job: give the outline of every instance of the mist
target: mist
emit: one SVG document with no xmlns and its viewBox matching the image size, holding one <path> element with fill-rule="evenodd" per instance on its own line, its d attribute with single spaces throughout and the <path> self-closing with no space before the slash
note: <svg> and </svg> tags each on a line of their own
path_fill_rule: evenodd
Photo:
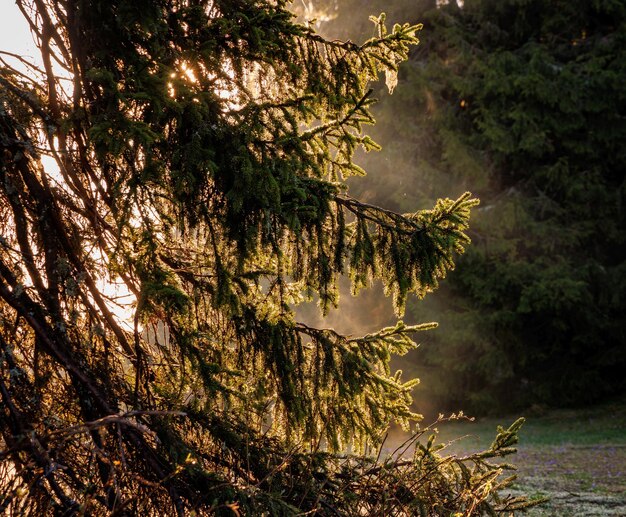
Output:
<svg viewBox="0 0 626 517">
<path fill-rule="evenodd" d="M 399 212 L 412 212 L 432 208 L 438 198 L 456 198 L 467 190 L 489 197 L 485 175 L 471 153 L 457 145 L 463 157 L 451 156 L 448 162 L 433 163 L 432 156 L 441 152 L 438 142 L 419 121 L 436 115 L 437 105 L 430 99 L 428 87 L 416 95 L 405 79 L 421 66 L 419 62 L 410 61 L 401 66 L 399 83 L 393 94 L 389 93 L 382 78 L 373 86 L 378 103 L 372 108 L 377 123 L 364 129 L 383 149 L 367 153 L 357 151 L 355 162 L 367 172 L 366 177 L 347 178 L 350 194 L 366 202 Z M 408 301 L 406 313 L 399 318 L 394 315 L 391 298 L 385 297 L 381 284 L 375 283 L 352 297 L 348 279 L 340 281 L 340 305 L 324 318 L 312 303 L 298 309 L 298 315 L 311 325 L 332 328 L 347 335 L 359 336 L 393 324 L 400 319 L 411 325 L 437 320 L 439 328 L 413 336 L 418 347 L 402 357 L 392 357 L 391 371 L 403 370 L 403 379 L 419 378 L 421 382 L 414 390 L 414 411 L 424 415 L 426 421 L 432 420 L 442 411 L 457 411 L 462 409 L 462 400 L 456 402 L 440 394 L 452 392 L 451 377 L 442 375 L 441 369 L 428 362 L 429 350 L 445 345 L 453 331 L 455 313 L 459 310 L 447 286 L 448 279 L 444 279 L 439 289 L 419 300 L 413 294 Z M 361 43 L 374 35 L 374 26 L 368 17 L 385 11 L 388 26 L 404 22 L 417 23 L 421 21 L 423 13 L 439 6 L 440 2 L 424 0 L 419 2 L 396 1 L 390 2 L 376 1 L 358 2 L 353 16 L 345 16 L 350 9 L 346 3 L 316 2 L 295 2 L 294 6 L 302 21 L 314 19 L 315 29 L 329 39 L 346 39 Z M 420 47 L 429 47 L 429 30 L 426 26 L 420 33 Z"/>
</svg>

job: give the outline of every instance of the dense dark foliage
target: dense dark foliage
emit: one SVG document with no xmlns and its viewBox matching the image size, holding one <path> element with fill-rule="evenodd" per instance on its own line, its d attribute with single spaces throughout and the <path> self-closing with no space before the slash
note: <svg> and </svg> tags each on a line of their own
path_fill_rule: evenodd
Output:
<svg viewBox="0 0 626 517">
<path fill-rule="evenodd" d="M 461 459 L 438 457 L 432 440 L 416 445 L 408 460 L 338 454 L 350 446 L 357 452 L 378 441 L 391 420 L 406 426 L 420 417 L 410 411 L 412 385 L 389 370 L 390 355 L 414 348 L 409 334 L 434 325 L 397 325 L 358 338 L 297 322 L 292 309 L 301 300 L 317 296 L 323 312 L 338 302 L 337 277 L 348 274 L 354 291 L 379 278 L 401 314 L 409 293 L 425 296 L 453 265 L 453 254 L 464 250 L 470 208 L 477 203 L 469 195 L 436 201 L 434 208 L 402 215 L 347 196 L 343 179 L 362 171 L 351 161 L 355 149 L 376 147 L 361 129 L 371 121 L 369 84 L 382 71 L 393 89 L 397 67 L 416 40 L 416 26 L 397 25 L 388 33 L 382 17 L 376 21 L 377 36 L 363 44 L 325 40 L 307 26 L 296 24 L 283 1 L 202 0 L 18 0 L 42 53 L 40 65 L 0 53 L 0 448 L 0 511 L 12 515 L 392 515 L 478 514 L 509 511 L 526 503 L 513 498 L 501 499 L 497 492 L 512 480 L 487 460 L 511 453 L 521 421 L 501 431 L 490 450 Z M 410 446 L 428 430 L 420 429 Z"/>
<path fill-rule="evenodd" d="M 623 85 L 626 75 L 626 5 L 620 1 L 466 0 L 461 8 L 452 1 L 437 9 L 431 2 L 412 3 L 399 0 L 386 7 L 397 17 L 423 20 L 422 43 L 401 70 L 399 94 L 384 99 L 373 134 L 388 152 L 362 161 L 376 174 L 362 183 L 367 198 L 400 209 L 438 197 L 443 192 L 470 187 L 482 198 L 471 233 L 474 245 L 459 262 L 456 273 L 434 300 L 412 305 L 409 312 L 416 318 L 437 314 L 442 326 L 416 357 L 417 370 L 424 379 L 424 397 L 448 405 L 483 411 L 505 410 L 529 404 L 569 405 L 590 403 L 623 392 L 626 361 L 626 249 L 625 180 L 626 97 Z M 343 3 L 338 3 L 338 16 L 324 26 L 328 31 L 349 32 L 342 20 Z"/>
</svg>

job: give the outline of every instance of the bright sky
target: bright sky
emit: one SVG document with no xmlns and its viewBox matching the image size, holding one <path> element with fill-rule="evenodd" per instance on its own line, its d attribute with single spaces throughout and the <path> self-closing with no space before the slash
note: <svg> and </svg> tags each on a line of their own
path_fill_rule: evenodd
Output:
<svg viewBox="0 0 626 517">
<path fill-rule="evenodd" d="M 27 23 L 13 0 L 0 0 L 0 50 L 15 53 L 31 59 L 38 55 Z"/>
<path fill-rule="evenodd" d="M 13 0 L 0 0 L 0 51 L 9 52 L 20 55 L 29 61 L 39 64 L 41 57 L 35 45 L 27 22 Z M 132 331 L 132 321 L 134 313 L 133 306 L 135 299 L 124 286 L 118 281 L 101 278 L 96 280 L 99 288 L 104 295 L 116 299 L 120 306 L 110 302 L 107 304 L 112 312 L 116 315 L 119 321 L 127 330 Z M 60 175 L 56 162 L 50 156 L 42 156 L 42 163 L 47 173 L 58 179 Z M 23 66 L 16 60 L 8 56 L 0 54 L 0 56 L 17 69 L 24 70 Z"/>
</svg>

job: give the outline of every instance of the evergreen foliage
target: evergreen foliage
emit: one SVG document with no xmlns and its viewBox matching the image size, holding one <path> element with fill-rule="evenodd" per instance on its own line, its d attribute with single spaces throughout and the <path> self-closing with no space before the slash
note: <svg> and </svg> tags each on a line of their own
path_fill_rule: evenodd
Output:
<svg viewBox="0 0 626 517">
<path fill-rule="evenodd" d="M 349 445 L 358 452 L 377 442 L 391 420 L 406 426 L 420 417 L 410 410 L 412 382 L 389 370 L 390 357 L 415 347 L 410 335 L 434 325 L 396 325 L 359 338 L 296 322 L 293 306 L 318 296 L 322 312 L 338 304 L 337 277 L 347 273 L 355 291 L 380 278 L 400 315 L 410 292 L 421 297 L 436 288 L 466 244 L 471 195 L 439 200 L 432 209 L 402 215 L 349 197 L 343 180 L 362 171 L 351 161 L 356 148 L 377 147 L 361 130 L 372 121 L 370 83 L 383 71 L 390 81 L 416 39 L 417 26 L 397 25 L 387 32 L 383 15 L 375 21 L 378 35 L 361 45 L 324 39 L 307 26 L 295 23 L 285 1 L 18 0 L 41 50 L 42 68 L 18 58 L 18 66 L 2 54 L 0 102 L 0 392 L 3 404 L 0 422 L 2 509 L 12 515 L 290 515 L 475 514 L 511 511 L 528 503 L 497 495 L 513 479 L 500 476 L 509 467 L 486 461 L 512 453 L 521 420 L 500 433 L 490 450 L 461 459 L 440 457 L 432 439 L 416 447 L 412 459 L 376 460 L 339 453 Z M 430 429 L 421 428 L 410 445 Z"/>
<path fill-rule="evenodd" d="M 401 210 L 469 185 L 482 199 L 470 232 L 473 243 L 448 284 L 433 298 L 409 308 L 410 318 L 423 318 L 437 312 L 441 325 L 417 360 L 425 397 L 445 405 L 483 411 L 500 411 L 531 404 L 569 405 L 590 403 L 624 391 L 626 288 L 626 221 L 624 211 L 626 157 L 623 144 L 626 135 L 625 68 L 626 6 L 613 1 L 466 0 L 461 9 L 454 1 L 438 8 L 428 2 L 411 3 L 399 0 L 389 7 L 398 18 L 423 20 L 422 43 L 401 70 L 399 92 L 381 103 L 373 135 L 389 153 L 360 160 L 368 169 L 380 172 L 361 184 L 369 200 Z M 342 3 L 326 30 L 342 33 Z"/>
</svg>

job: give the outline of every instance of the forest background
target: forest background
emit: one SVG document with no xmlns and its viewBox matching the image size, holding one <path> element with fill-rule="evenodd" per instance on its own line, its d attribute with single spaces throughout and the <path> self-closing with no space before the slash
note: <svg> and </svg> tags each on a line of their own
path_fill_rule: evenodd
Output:
<svg viewBox="0 0 626 517">
<path fill-rule="evenodd" d="M 416 321 L 438 320 L 440 328 L 421 337 L 422 346 L 395 364 L 423 381 L 416 391 L 415 402 L 421 412 L 464 409 L 480 414 L 592 404 L 624 392 L 626 288 L 625 219 L 626 109 L 625 2 L 608 0 L 558 1 L 539 0 L 395 1 L 318 0 L 294 4 L 306 18 L 315 18 L 318 30 L 327 36 L 361 41 L 371 36 L 372 26 L 353 12 L 386 12 L 389 23 L 401 20 L 424 23 L 419 45 L 400 69 L 398 90 L 390 97 L 383 83 L 378 85 L 373 139 L 382 145 L 385 152 L 362 154 L 357 161 L 372 175 L 351 184 L 355 196 L 402 212 L 469 189 L 482 200 L 471 224 L 472 245 L 437 292 L 408 304 L 407 317 Z M 393 315 L 382 304 L 380 294 L 367 292 L 368 302 L 352 312 L 345 304 L 329 316 L 336 327 L 352 331 L 393 321 Z"/>
</svg>

